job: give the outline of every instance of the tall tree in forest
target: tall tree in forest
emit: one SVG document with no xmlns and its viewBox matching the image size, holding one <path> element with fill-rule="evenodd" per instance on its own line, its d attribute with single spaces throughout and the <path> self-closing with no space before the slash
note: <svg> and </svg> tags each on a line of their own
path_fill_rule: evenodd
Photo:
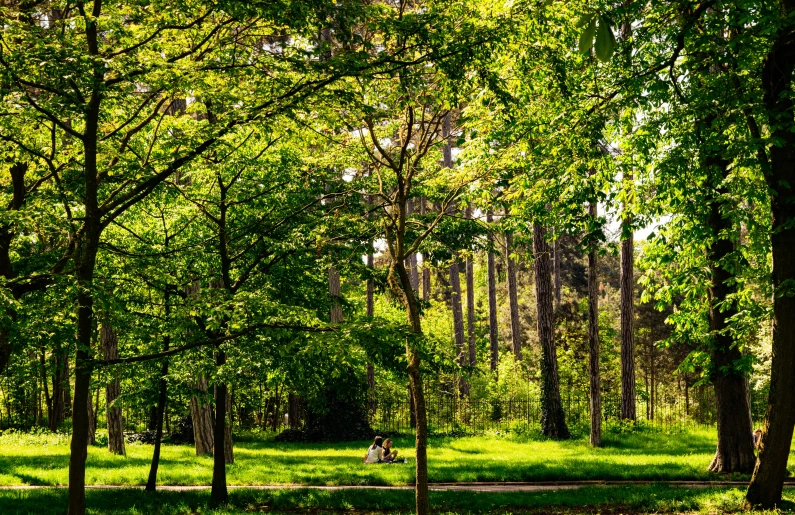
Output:
<svg viewBox="0 0 795 515">
<path fill-rule="evenodd" d="M 546 230 L 540 222 L 535 222 L 533 226 L 533 243 L 537 323 L 537 330 L 542 352 L 541 369 L 541 422 L 542 434 L 555 439 L 566 439 L 570 437 L 569 429 L 566 423 L 560 394 L 556 345 L 554 339 L 554 317 L 551 255 L 551 250 L 546 238 Z"/>
<path fill-rule="evenodd" d="M 516 258 L 512 256 L 514 252 L 513 235 L 510 231 L 505 234 L 505 258 L 507 262 L 507 286 L 509 301 L 509 314 L 511 330 L 511 348 L 513 352 L 515 360 L 520 361 L 522 357 L 522 348 L 521 327 L 519 318 L 517 269 Z"/>
<path fill-rule="evenodd" d="M 497 369 L 497 365 L 499 358 L 499 346 L 497 320 L 496 280 L 495 257 L 493 250 L 495 240 L 494 231 L 491 225 L 493 222 L 493 214 L 491 208 L 488 208 L 486 215 L 486 222 L 489 225 L 487 235 L 489 246 L 487 261 L 487 289 L 489 320 L 490 365 L 490 370 L 494 373 Z"/>
<path fill-rule="evenodd" d="M 594 447 L 600 447 L 602 443 L 601 434 L 602 406 L 601 395 L 600 353 L 599 330 L 599 298 L 598 275 L 598 251 L 596 242 L 590 241 L 588 252 L 588 331 L 589 353 L 589 383 L 590 444 Z M 597 201 L 592 199 L 589 203 L 588 211 L 590 223 L 595 224 L 598 214 Z"/>
<path fill-rule="evenodd" d="M 792 164 L 795 160 L 795 121 L 791 91 L 795 66 L 795 29 L 791 22 L 795 7 L 791 2 L 779 1 L 769 21 L 773 28 L 772 43 L 766 56 L 760 74 L 772 139 L 777 142 L 769 148 L 769 164 L 766 170 L 765 179 L 771 192 L 772 216 L 772 236 L 773 328 L 771 381 L 761 447 L 746 498 L 749 505 L 770 508 L 780 503 L 795 423 L 795 316 L 795 297 L 792 293 L 792 285 L 795 280 L 795 206 L 795 168 Z"/>
<path fill-rule="evenodd" d="M 474 262 L 472 254 L 467 254 L 465 265 L 466 288 L 467 306 L 467 337 L 468 365 L 472 367 L 476 366 L 475 326 L 475 303 L 474 270 Z M 467 219 L 472 219 L 472 207 L 467 207 L 465 215 Z"/>
<path fill-rule="evenodd" d="M 112 378 L 106 387 L 106 416 L 108 436 L 108 451 L 114 454 L 126 455 L 121 407 L 116 405 L 116 401 L 119 397 L 121 393 L 118 371 L 114 371 Z M 118 349 L 118 340 L 116 332 L 109 323 L 105 322 L 100 325 L 100 342 L 103 352 L 105 361 L 119 358 Z"/>
<path fill-rule="evenodd" d="M 622 236 L 620 250 L 620 313 L 621 325 L 620 329 L 621 341 L 621 409 L 620 415 L 623 420 L 636 420 L 635 358 L 634 319 L 634 295 L 635 291 L 634 270 L 634 243 L 632 223 L 630 215 L 625 214 L 622 220 Z M 625 179 L 628 183 L 632 181 L 632 175 L 628 172 Z"/>
</svg>

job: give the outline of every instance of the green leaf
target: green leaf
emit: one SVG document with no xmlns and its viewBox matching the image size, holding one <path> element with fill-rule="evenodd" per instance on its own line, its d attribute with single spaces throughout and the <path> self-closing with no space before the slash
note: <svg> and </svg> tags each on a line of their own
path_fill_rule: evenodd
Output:
<svg viewBox="0 0 795 515">
<path fill-rule="evenodd" d="M 592 46 L 594 38 L 594 34 L 596 29 L 596 20 L 592 17 L 589 24 L 582 33 L 579 40 L 579 51 L 584 54 L 588 53 Z"/>
<path fill-rule="evenodd" d="M 590 14 L 583 14 L 576 24 L 577 29 L 578 28 L 582 28 L 586 27 L 589 22 L 593 19 L 594 15 L 589 13 Z"/>
<path fill-rule="evenodd" d="M 616 41 L 610 25 L 604 17 L 600 16 L 599 19 L 599 27 L 596 35 L 595 52 L 597 58 L 603 62 L 608 62 L 614 53 Z"/>
</svg>

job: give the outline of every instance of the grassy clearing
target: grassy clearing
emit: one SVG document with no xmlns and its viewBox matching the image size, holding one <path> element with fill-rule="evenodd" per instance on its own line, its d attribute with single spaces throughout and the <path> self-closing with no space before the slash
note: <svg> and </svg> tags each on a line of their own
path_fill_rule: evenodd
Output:
<svg viewBox="0 0 795 515">
<path fill-rule="evenodd" d="M 649 430 L 623 434 L 606 434 L 604 448 L 591 450 L 585 437 L 563 442 L 498 435 L 458 438 L 432 438 L 429 447 L 429 475 L 432 482 L 573 480 L 596 479 L 701 480 L 716 479 L 705 470 L 714 452 L 715 438 L 714 430 L 698 430 L 669 434 Z M 228 482 L 232 485 L 295 484 L 318 485 L 397 485 L 411 483 L 414 479 L 412 438 L 396 438 L 396 446 L 410 461 L 405 465 L 362 465 L 361 460 L 368 442 L 332 444 L 288 444 L 253 438 L 241 438 L 235 445 L 236 463 L 228 467 Z M 67 483 L 69 447 L 67 435 L 41 435 L 7 434 L 0 437 L 0 485 L 62 485 Z M 151 445 L 127 444 L 128 457 L 112 456 L 102 447 L 90 447 L 87 465 L 87 484 L 141 485 L 146 483 L 152 450 Z M 212 465 L 210 457 L 195 457 L 192 445 L 163 445 L 159 478 L 160 484 L 179 485 L 210 484 Z"/>
<path fill-rule="evenodd" d="M 690 489 L 654 485 L 641 487 L 592 487 L 557 492 L 511 493 L 431 492 L 431 508 L 436 513 L 469 515 L 514 513 L 553 514 L 587 514 L 745 513 L 742 509 L 743 491 L 738 489 Z M 88 514 L 152 514 L 173 515 L 204 514 L 225 515 L 263 512 L 274 513 L 366 513 L 395 515 L 412 513 L 413 491 L 375 491 L 347 490 L 335 491 L 301 490 L 259 491 L 243 490 L 230 492 L 230 504 L 216 511 L 206 507 L 210 492 L 161 492 L 150 494 L 135 490 L 89 490 L 87 494 Z M 0 513 L 49 515 L 62 513 L 67 493 L 65 489 L 46 489 L 33 491 L 0 491 Z M 784 510 L 767 513 L 793 513 L 795 491 L 785 491 Z"/>
</svg>

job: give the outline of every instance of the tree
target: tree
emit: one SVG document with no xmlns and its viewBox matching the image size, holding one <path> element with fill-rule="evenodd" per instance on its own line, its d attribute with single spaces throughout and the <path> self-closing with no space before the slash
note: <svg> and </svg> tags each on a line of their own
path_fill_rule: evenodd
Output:
<svg viewBox="0 0 795 515">
<path fill-rule="evenodd" d="M 568 439 L 570 435 L 566 422 L 560 395 L 557 359 L 557 354 L 554 337 L 553 296 L 552 283 L 551 250 L 546 239 L 546 232 L 544 226 L 537 222 L 533 226 L 533 249 L 537 313 L 537 329 L 542 352 L 541 371 L 541 418 L 542 434 L 555 439 Z"/>
</svg>

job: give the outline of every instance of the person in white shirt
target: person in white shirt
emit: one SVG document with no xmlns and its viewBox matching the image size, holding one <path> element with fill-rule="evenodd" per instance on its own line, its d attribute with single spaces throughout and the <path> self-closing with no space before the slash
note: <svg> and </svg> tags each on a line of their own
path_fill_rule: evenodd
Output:
<svg viewBox="0 0 795 515">
<path fill-rule="evenodd" d="M 376 436 L 372 445 L 368 449 L 363 460 L 365 464 L 375 463 L 379 463 L 383 461 L 384 455 L 384 451 L 382 447 L 383 441 L 382 437 Z"/>
</svg>

